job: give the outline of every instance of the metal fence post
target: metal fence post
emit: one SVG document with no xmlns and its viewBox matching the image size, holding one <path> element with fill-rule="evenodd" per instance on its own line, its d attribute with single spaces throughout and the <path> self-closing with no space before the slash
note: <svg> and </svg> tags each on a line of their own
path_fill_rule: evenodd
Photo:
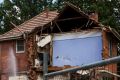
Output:
<svg viewBox="0 0 120 80">
<path fill-rule="evenodd" d="M 43 80 L 48 80 L 47 76 L 44 75 L 47 74 L 48 72 L 48 53 L 43 53 Z"/>
</svg>

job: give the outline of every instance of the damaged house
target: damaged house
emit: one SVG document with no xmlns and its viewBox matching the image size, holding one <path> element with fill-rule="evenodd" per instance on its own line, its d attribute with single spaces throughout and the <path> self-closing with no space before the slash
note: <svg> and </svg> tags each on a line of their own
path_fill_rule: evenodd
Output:
<svg viewBox="0 0 120 80">
<path fill-rule="evenodd" d="M 117 53 L 118 49 L 117 49 L 119 38 L 120 40 L 118 32 L 117 33 L 115 29 L 105 26 L 101 25 L 98 21 L 98 13 L 94 12 L 85 13 L 75 6 L 69 3 L 67 3 L 65 7 L 60 11 L 62 12 L 52 11 L 45 11 L 36 16 L 20 25 L 17 27 L 2 35 L 0 35 L 0 66 L 0 76 L 1 80 L 13 80 L 13 72 L 16 71 L 17 78 L 19 78 L 19 80 L 28 80 L 26 79 L 35 80 L 41 80 L 43 75 L 43 55 L 44 53 L 48 53 L 48 72 L 56 71 L 61 70 L 68 68 L 79 67 L 83 65 L 110 58 L 118 55 Z M 119 74 L 118 71 L 119 70 L 118 65 L 120 64 L 112 64 L 107 66 L 106 67 L 105 65 L 104 70 L 111 72 L 115 74 Z M 16 61 L 16 65 L 17 69 L 16 70 L 12 70 L 11 66 L 12 62 L 13 61 L 9 62 L 9 59 L 12 59 Z M 110 74 L 109 75 L 109 79 L 113 80 L 117 80 L 117 77 Z M 14 58 L 10 56 L 10 53 L 13 53 Z M 65 78 L 64 75 L 63 78 Z"/>
</svg>

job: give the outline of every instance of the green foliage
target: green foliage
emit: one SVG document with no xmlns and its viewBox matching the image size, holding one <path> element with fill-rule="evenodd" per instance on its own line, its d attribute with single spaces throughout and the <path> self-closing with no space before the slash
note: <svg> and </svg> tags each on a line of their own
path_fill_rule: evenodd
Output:
<svg viewBox="0 0 120 80">
<path fill-rule="evenodd" d="M 1 33 L 5 31 L 7 31 L 11 29 L 11 27 L 7 27 L 10 26 L 10 24 L 8 23 L 12 18 L 13 20 L 14 16 L 12 14 L 13 9 L 11 7 L 13 6 L 9 0 L 4 0 L 4 3 L 2 4 L 0 4 L 0 11 L 1 9 L 0 14 L 0 21 L 1 19 L 0 25 L 0 29 Z M 4 25 L 7 23 L 9 25 L 7 26 L 8 25 Z"/>
<path fill-rule="evenodd" d="M 0 34 L 5 32 L 8 31 L 13 28 L 11 24 L 9 23 L 11 22 L 16 23 L 14 24 L 18 25 L 27 20 L 33 17 L 38 14 L 42 11 L 46 9 L 47 7 L 50 10 L 58 10 L 62 9 L 64 2 L 68 2 L 72 3 L 78 7 L 79 7 L 86 12 L 90 11 L 94 11 L 98 12 L 99 16 L 99 21 L 105 25 L 110 25 L 112 27 L 119 29 L 119 26 L 118 28 L 120 21 L 119 22 L 120 15 L 119 17 L 120 13 L 120 0 L 26 0 L 28 1 L 24 0 L 4 0 L 4 2 L 0 4 Z"/>
<path fill-rule="evenodd" d="M 17 25 L 18 25 L 31 18 L 38 14 L 46 8 L 44 7 L 48 7 L 46 6 L 51 7 L 52 5 L 52 0 L 42 0 L 44 1 L 40 0 L 26 0 L 28 1 L 24 0 L 4 0 L 4 2 L 0 4 L 0 34 L 1 34 L 12 29 L 13 27 L 10 22 L 12 22 Z"/>
<path fill-rule="evenodd" d="M 99 20 L 102 24 L 107 25 L 108 25 L 115 28 L 120 28 L 118 27 L 120 23 L 119 22 L 120 8 L 120 0 L 64 0 L 74 4 L 75 5 L 76 5 L 82 9 L 83 10 L 87 12 L 88 11 L 96 11 L 99 15 Z"/>
</svg>

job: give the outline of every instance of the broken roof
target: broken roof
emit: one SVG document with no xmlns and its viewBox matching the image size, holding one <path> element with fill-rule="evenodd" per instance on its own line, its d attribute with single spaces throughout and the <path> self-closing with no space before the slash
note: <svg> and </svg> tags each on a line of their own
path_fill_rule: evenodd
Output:
<svg viewBox="0 0 120 80">
<path fill-rule="evenodd" d="M 36 29 L 35 28 L 43 26 L 47 24 L 53 20 L 53 18 L 54 20 L 57 15 L 58 15 L 57 11 L 45 11 L 41 13 L 31 19 L 27 21 L 26 21 L 20 25 L 19 25 L 17 29 L 16 27 L 9 31 L 4 34 L 0 35 L 0 41 L 14 39 L 19 38 L 22 34 L 23 36 L 22 32 L 25 33 L 25 32 L 29 33 L 33 31 L 32 30 Z"/>
<path fill-rule="evenodd" d="M 69 20 L 73 19 L 72 20 L 81 18 L 85 18 L 89 20 L 93 21 L 94 24 L 98 26 L 99 26 L 99 23 L 94 20 L 93 20 L 86 14 L 77 7 L 69 3 L 66 4 L 66 5 L 60 13 L 59 13 L 56 11 L 44 11 L 31 19 L 27 21 L 26 21 L 20 25 L 19 25 L 17 29 L 16 27 L 9 31 L 4 34 L 0 35 L 0 41 L 15 39 L 20 38 L 23 34 L 24 33 L 30 33 L 34 30 L 40 27 L 44 26 L 49 23 L 55 20 L 58 20 L 56 21 L 61 22 L 63 20 Z M 74 13 L 74 15 L 69 13 L 69 11 Z M 77 17 L 80 16 L 82 17 Z M 71 16 L 73 17 L 70 17 Z"/>
<path fill-rule="evenodd" d="M 81 12 L 80 8 L 77 7 L 72 4 L 68 3 L 67 3 L 63 9 L 61 10 L 59 14 L 53 22 L 52 20 L 52 26 L 51 24 L 48 28 L 47 26 L 47 29 L 43 30 L 43 32 L 52 33 L 50 32 L 54 33 L 63 32 L 72 31 L 74 29 L 78 29 L 76 28 L 81 29 L 90 29 L 94 27 L 100 27 L 98 24 L 100 23 L 96 22 L 98 21 L 93 19 L 89 16 L 91 15 L 85 14 L 82 10 Z"/>
<path fill-rule="evenodd" d="M 45 25 L 49 23 L 55 19 L 56 18 L 60 16 L 60 15 L 61 14 L 66 11 L 66 9 L 71 7 L 73 9 L 77 11 L 78 11 L 78 8 L 71 4 L 67 3 L 65 7 L 64 7 L 60 14 L 59 13 L 56 11 L 45 11 L 39 14 L 31 19 L 27 21 L 26 21 L 20 25 L 16 26 L 19 28 L 16 28 L 16 27 L 9 31 L 1 35 L 0 36 L 0 41 L 2 41 L 7 40 L 20 38 L 23 34 L 23 33 L 27 32 L 28 33 L 32 32 L 34 29 Z M 79 14 L 87 16 L 87 15 L 83 13 L 83 12 L 79 10 Z"/>
</svg>

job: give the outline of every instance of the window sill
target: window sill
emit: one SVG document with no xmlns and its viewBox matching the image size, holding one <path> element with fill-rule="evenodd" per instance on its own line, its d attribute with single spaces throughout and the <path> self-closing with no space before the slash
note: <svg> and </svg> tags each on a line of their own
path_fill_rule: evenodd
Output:
<svg viewBox="0 0 120 80">
<path fill-rule="evenodd" d="M 16 53 L 21 53 L 19 54 L 26 52 L 24 51 L 16 51 Z"/>
</svg>

